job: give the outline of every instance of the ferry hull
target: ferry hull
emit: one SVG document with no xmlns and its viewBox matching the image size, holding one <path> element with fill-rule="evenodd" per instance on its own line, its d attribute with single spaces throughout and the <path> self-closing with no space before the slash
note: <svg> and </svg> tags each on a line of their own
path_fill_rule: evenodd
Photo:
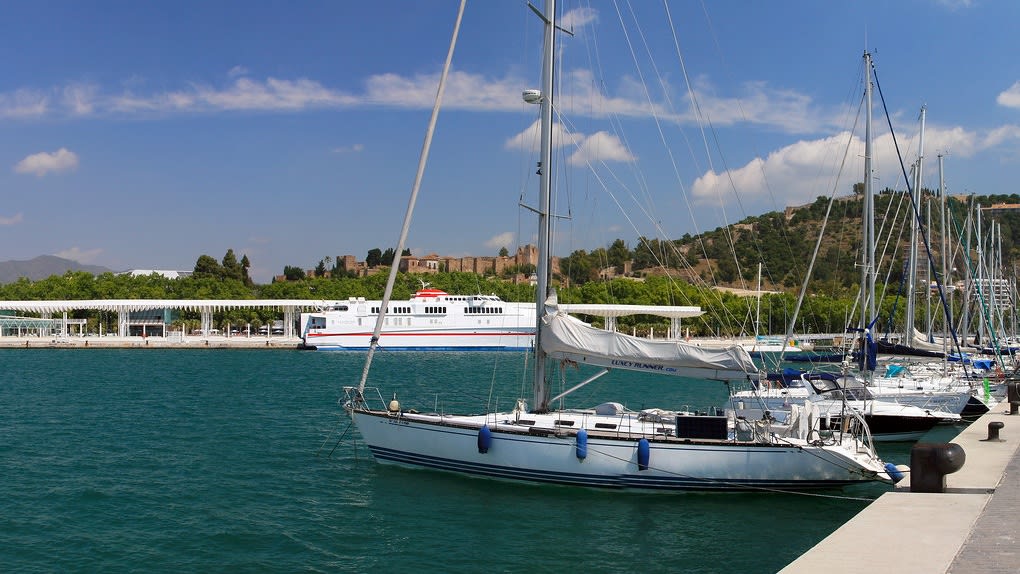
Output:
<svg viewBox="0 0 1020 574">
<path fill-rule="evenodd" d="M 390 350 L 433 351 L 516 351 L 532 349 L 534 338 L 533 331 L 523 331 L 501 330 L 497 332 L 491 331 L 440 332 L 424 331 L 385 332 L 380 335 L 379 347 Z M 349 334 L 307 333 L 304 338 L 304 347 L 320 350 L 340 350 L 353 351 L 368 350 L 372 332 L 362 332 Z"/>
</svg>

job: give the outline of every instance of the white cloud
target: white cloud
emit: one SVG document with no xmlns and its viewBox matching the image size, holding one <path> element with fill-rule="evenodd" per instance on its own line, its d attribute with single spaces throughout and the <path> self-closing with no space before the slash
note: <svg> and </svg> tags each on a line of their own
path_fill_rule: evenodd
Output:
<svg viewBox="0 0 1020 574">
<path fill-rule="evenodd" d="M 83 250 L 79 247 L 76 246 L 53 254 L 59 257 L 72 260 L 81 263 L 94 263 L 97 257 L 102 253 L 102 249 L 97 249 Z"/>
<path fill-rule="evenodd" d="M 65 148 L 62 148 L 57 151 L 52 153 L 42 152 L 28 156 L 16 164 L 14 168 L 15 172 L 20 173 L 32 173 L 40 177 L 49 172 L 56 172 L 76 169 L 79 163 L 78 156 Z"/>
<path fill-rule="evenodd" d="M 578 145 L 576 150 L 567 160 L 572 165 L 584 165 L 588 163 L 593 164 L 612 161 L 625 162 L 632 162 L 636 159 L 623 144 L 618 137 L 603 131 L 600 131 L 582 140 Z"/>
<path fill-rule="evenodd" d="M 0 93 L 0 118 L 11 118 L 16 119 L 38 117 L 44 117 L 50 109 L 49 99 L 44 93 L 26 89 L 19 89 L 12 93 L 4 94 Z"/>
<path fill-rule="evenodd" d="M 91 114 L 94 110 L 95 106 L 95 99 L 97 92 L 97 87 L 92 85 L 82 84 L 78 85 L 71 85 L 64 88 L 62 100 L 63 105 L 74 115 L 82 116 Z"/>
<path fill-rule="evenodd" d="M 443 106 L 447 109 L 486 110 L 503 111 L 519 111 L 525 105 L 522 100 L 522 87 L 529 83 L 521 79 L 508 77 L 495 79 L 460 71 L 452 71 L 448 76 L 444 94 Z M 434 103 L 440 77 L 438 73 L 405 77 L 394 74 L 381 74 L 368 79 L 364 95 L 357 98 L 358 104 L 385 105 L 406 108 L 431 108 Z"/>
<path fill-rule="evenodd" d="M 732 197 L 735 188 L 742 201 L 759 202 L 756 206 L 773 209 L 810 202 L 820 196 L 829 196 L 835 187 L 837 196 L 849 195 L 853 184 L 863 179 L 863 141 L 855 136 L 848 145 L 849 133 L 845 132 L 827 138 L 812 140 L 802 140 L 772 152 L 764 160 L 756 158 L 743 166 L 723 173 L 709 171 L 697 178 L 690 190 L 696 204 L 713 205 Z M 925 132 L 927 166 L 935 165 L 932 160 L 937 154 L 949 152 L 958 157 L 971 157 L 982 151 L 999 145 L 1007 140 L 1020 141 L 1020 126 L 1004 126 L 983 134 L 968 131 L 958 126 L 945 127 L 928 125 Z M 886 133 L 875 137 L 874 145 L 876 188 L 904 189 L 902 170 L 890 135 Z M 916 134 L 900 140 L 900 151 L 909 157 L 905 161 L 908 171 L 916 153 Z M 839 166 L 846 155 L 846 163 L 842 176 L 838 175 Z M 748 207 L 749 213 L 756 213 L 755 208 Z"/>
<path fill-rule="evenodd" d="M 979 143 L 980 148 L 987 148 L 996 146 L 1008 140 L 1020 140 L 1020 126 L 1014 125 L 1007 125 L 991 130 Z M 970 150 L 970 155 L 977 150 Z M 961 128 L 956 128 L 962 130 Z"/>
<path fill-rule="evenodd" d="M 565 29 L 575 32 L 591 23 L 596 21 L 598 16 L 598 12 L 590 7 L 580 7 L 568 11 L 559 20 L 558 25 Z"/>
<path fill-rule="evenodd" d="M 997 103 L 1002 106 L 1012 108 L 1020 108 L 1020 81 L 1017 81 L 1006 90 L 999 94 L 996 99 Z"/>
<path fill-rule="evenodd" d="M 358 153 L 362 152 L 364 149 L 364 145 L 359 143 L 347 146 L 343 146 L 335 148 L 334 147 L 332 151 L 339 154 Z"/>
<path fill-rule="evenodd" d="M 725 97 L 717 95 L 713 86 L 704 79 L 699 79 L 695 84 L 695 91 L 702 117 L 716 126 L 722 126 L 740 124 L 756 124 L 770 126 L 788 133 L 812 133 L 827 125 L 825 113 L 815 108 L 811 97 L 792 90 L 774 89 L 764 82 L 751 82 L 744 84 L 743 92 L 739 96 Z M 692 110 L 687 110 L 682 119 L 691 121 L 696 117 Z"/>
<path fill-rule="evenodd" d="M 511 232 L 505 232 L 491 238 L 484 243 L 484 246 L 491 249 L 497 249 L 505 247 L 508 249 L 513 246 L 516 238 L 515 233 Z"/>
<path fill-rule="evenodd" d="M 937 4 L 951 11 L 954 11 L 958 9 L 964 9 L 972 7 L 974 4 L 974 0 L 936 0 L 936 4 Z"/>
<path fill-rule="evenodd" d="M 108 105 L 110 111 L 125 113 L 138 112 L 175 112 L 230 111 L 247 110 L 251 111 L 294 110 L 351 105 L 357 101 L 349 96 L 326 88 L 319 83 L 308 79 L 288 80 L 269 78 L 263 82 L 241 77 L 224 89 L 195 84 L 190 89 L 146 95 L 139 95 L 129 92 L 111 98 Z"/>
<path fill-rule="evenodd" d="M 9 217 L 0 217 L 0 225 L 15 225 L 20 223 L 23 219 L 23 213 L 18 213 L 13 216 Z"/>
<path fill-rule="evenodd" d="M 523 131 L 507 140 L 504 144 L 505 149 L 528 151 L 538 151 L 540 142 L 540 124 L 537 120 Z M 580 134 L 567 132 L 560 123 L 554 123 L 552 137 L 553 145 L 558 147 L 561 146 L 573 146 L 578 145 L 584 140 L 584 136 Z"/>
<path fill-rule="evenodd" d="M 207 113 L 227 111 L 298 111 L 312 109 L 381 106 L 410 109 L 429 109 L 433 105 L 440 73 L 412 75 L 380 74 L 367 78 L 361 91 L 346 91 L 328 87 L 313 79 L 250 78 L 246 68 L 237 65 L 226 73 L 229 80 L 223 86 L 198 82 L 166 91 L 146 91 L 147 82 L 141 76 L 127 79 L 118 92 L 105 92 L 96 85 L 76 84 L 44 90 L 23 89 L 0 95 L 0 118 L 25 118 L 54 116 L 168 114 L 177 113 Z M 609 92 L 604 79 L 596 78 L 589 69 L 564 70 L 565 83 L 557 106 L 574 117 L 589 116 L 600 117 L 621 116 L 650 118 L 653 114 L 663 120 L 695 126 L 697 122 L 685 88 L 677 86 L 660 86 L 650 94 L 636 77 L 622 76 Z M 823 118 L 836 115 L 820 111 L 809 96 L 790 90 L 775 89 L 762 82 L 747 83 L 737 96 L 719 96 L 712 84 L 702 77 L 694 82 L 702 114 L 716 126 L 746 123 L 772 126 L 789 133 L 815 133 L 832 125 Z M 533 86 L 531 81 L 512 74 L 496 78 L 454 69 L 448 78 L 443 105 L 446 110 L 517 112 L 538 108 L 522 103 L 521 89 Z M 575 26 L 586 26 L 595 17 L 591 10 L 572 11 Z"/>
</svg>

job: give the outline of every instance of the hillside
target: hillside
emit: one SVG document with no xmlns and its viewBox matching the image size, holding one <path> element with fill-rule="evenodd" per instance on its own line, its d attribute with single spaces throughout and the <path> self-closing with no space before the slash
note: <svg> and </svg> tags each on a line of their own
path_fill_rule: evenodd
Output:
<svg viewBox="0 0 1020 574">
<path fill-rule="evenodd" d="M 84 271 L 95 274 L 110 272 L 110 269 L 100 266 L 82 264 L 75 261 L 51 255 L 42 255 L 29 260 L 11 260 L 0 262 L 0 284 L 12 283 L 22 277 L 35 281 L 44 279 L 53 275 L 62 275 L 68 271 Z"/>
<path fill-rule="evenodd" d="M 762 263 L 762 287 L 767 290 L 797 291 L 807 271 L 828 207 L 828 198 L 820 198 L 812 204 L 788 208 L 785 213 L 771 212 L 745 219 L 735 224 L 695 236 L 686 236 L 673 242 L 675 249 L 669 264 L 692 282 L 731 287 L 756 288 L 758 263 Z M 854 291 L 860 280 L 860 270 L 857 264 L 862 233 L 861 224 L 862 200 L 860 196 L 848 196 L 834 201 L 812 274 L 812 288 L 836 294 Z M 1010 206 L 1020 204 L 1020 195 L 1004 196 L 948 197 L 947 204 L 950 215 L 951 251 L 952 265 L 961 271 L 967 265 L 963 257 L 960 237 L 965 236 L 968 200 L 983 207 L 982 216 L 985 236 L 992 220 L 1001 226 L 1002 252 L 1007 274 L 1012 272 L 1012 262 L 1020 258 L 1020 210 Z M 903 263 L 909 238 L 907 224 L 910 207 L 903 194 L 887 190 L 876 196 L 876 213 L 877 254 L 884 254 L 880 275 L 897 284 L 903 274 Z M 938 265 L 941 261 L 940 227 L 935 223 L 935 237 L 930 237 L 933 257 Z M 651 266 L 642 265 L 642 253 L 649 250 L 640 246 L 635 249 L 635 272 L 642 268 L 654 274 Z M 931 204 L 936 205 L 932 218 L 938 222 L 937 198 L 927 194 Z M 923 258 L 918 268 L 924 273 L 928 265 Z M 926 259 L 926 251 L 922 243 L 919 256 Z M 653 250 L 664 247 L 652 240 Z"/>
</svg>

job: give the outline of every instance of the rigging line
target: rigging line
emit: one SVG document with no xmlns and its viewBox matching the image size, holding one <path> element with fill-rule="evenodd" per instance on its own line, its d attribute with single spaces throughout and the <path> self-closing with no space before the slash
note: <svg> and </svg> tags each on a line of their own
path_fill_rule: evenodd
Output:
<svg viewBox="0 0 1020 574">
<path fill-rule="evenodd" d="M 722 153 L 719 145 L 719 141 L 715 129 L 710 120 L 708 122 L 720 157 L 723 161 L 727 177 L 738 203 L 741 212 L 747 217 L 747 211 L 744 207 L 737 192 L 732 173 L 725 164 L 725 157 Z M 765 161 L 760 159 L 761 155 L 753 144 L 752 145 L 755 149 L 756 164 L 761 175 L 763 184 L 768 193 L 774 207 L 776 211 L 780 211 L 777 204 L 775 194 L 769 182 L 765 169 Z M 722 51 L 719 45 L 718 37 L 715 33 L 711 18 L 708 13 L 705 3 L 701 2 L 702 11 L 708 24 L 707 26 L 711 33 L 716 50 L 720 57 L 725 62 Z M 795 262 L 794 267 L 799 270 L 799 264 L 794 254 L 790 239 L 784 225 L 779 229 L 785 241 L 790 259 Z M 760 260 L 764 260 L 764 256 L 760 242 L 753 228 L 751 232 L 754 239 L 756 248 L 758 252 Z M 741 117 L 744 121 L 749 121 L 743 109 L 740 99 L 736 97 L 735 102 Z M 698 106 L 697 101 L 692 93 L 691 97 L 700 113 L 700 106 Z M 668 4 L 663 0 L 666 6 L 667 16 L 669 16 Z M 684 69 L 684 74 L 689 86 L 690 84 L 687 78 L 686 69 Z M 669 20 L 671 29 L 673 28 L 671 17 Z M 775 283 L 769 271 L 770 278 Z M 711 163 L 711 155 L 709 155 L 709 160 Z M 674 41 L 675 39 L 675 29 L 674 31 Z"/>
<path fill-rule="evenodd" d="M 978 299 L 979 319 L 989 330 L 991 319 L 985 302 L 987 298 L 982 287 L 982 281 L 975 280 L 976 274 L 976 266 L 981 262 L 975 263 L 969 252 L 965 252 L 962 258 L 966 266 Z M 959 223 L 956 217 L 950 214 L 950 218 L 957 230 L 957 234 L 962 236 L 964 232 Z M 1005 363 L 1000 353 L 998 358 L 1002 368 L 1006 367 Z M 991 332 L 993 347 L 997 340 L 993 332 Z M 985 238 L 977 237 L 976 239 L 977 243 L 983 243 Z M 970 305 L 966 298 L 966 293 L 964 293 L 964 298 L 963 305 Z M 955 339 L 956 329 L 951 329 Z M 980 204 L 976 208 L 981 209 Z M 969 207 L 967 211 L 973 211 Z"/>
<path fill-rule="evenodd" d="M 786 351 L 787 344 L 793 337 L 799 312 L 802 306 L 814 267 L 821 245 L 838 188 L 838 176 L 833 185 L 829 200 L 812 256 L 810 260 L 792 317 L 785 334 L 782 349 L 779 356 L 779 361 L 782 361 Z M 851 130 L 845 148 L 839 171 L 840 174 L 846 166 L 853 140 L 853 130 Z M 855 119 L 854 126 L 855 129 L 858 121 Z M 861 116 L 858 110 L 857 119 Z"/>
<path fill-rule="evenodd" d="M 600 186 L 609 196 L 633 230 L 638 233 L 637 227 L 633 220 L 612 191 L 604 178 L 595 170 L 594 166 L 588 158 L 584 157 L 585 163 L 592 175 Z M 722 302 L 722 293 L 712 290 L 707 290 L 707 293 L 715 297 L 720 304 L 720 309 L 729 316 L 729 309 Z M 612 177 L 615 181 L 625 188 L 627 187 L 616 175 L 615 171 L 604 162 L 599 163 Z M 693 272 L 693 268 L 671 242 L 667 242 L 674 250 L 684 264 Z M 561 116 L 559 110 L 554 107 L 554 111 L 561 124 L 569 128 L 572 124 Z M 574 146 L 581 152 L 581 143 L 575 139 Z M 649 213 L 645 213 L 646 217 L 652 219 Z M 660 227 L 656 226 L 659 231 L 663 231 Z M 644 209 L 639 204 L 639 209 Z M 670 276 L 671 281 L 675 280 Z"/>
<path fill-rule="evenodd" d="M 659 71 L 658 67 L 655 63 L 655 59 L 651 57 L 651 52 L 649 48 L 647 40 L 640 25 L 637 25 L 636 29 L 638 33 L 646 52 L 649 56 L 649 62 L 658 80 L 663 92 L 663 96 L 670 110 L 675 114 L 675 110 L 672 100 L 669 96 L 669 91 L 666 86 L 666 84 L 662 79 L 662 75 Z M 730 252 L 733 256 L 733 264 L 736 270 L 736 276 L 741 282 L 742 289 L 748 288 L 744 281 L 744 274 L 741 268 L 741 262 L 737 259 L 735 247 L 728 227 L 726 227 L 725 231 L 730 248 Z M 670 22 L 670 30 L 673 35 L 673 39 L 680 62 L 680 66 L 684 71 L 684 75 L 686 78 L 685 65 L 681 54 L 679 51 L 675 28 L 672 27 L 672 21 L 668 5 L 665 6 L 667 17 Z M 687 209 L 690 210 L 693 216 L 694 213 L 689 200 L 685 195 L 684 200 L 687 204 Z M 725 214 L 725 208 L 721 201 L 720 195 L 720 203 L 723 208 L 723 220 L 729 219 Z M 687 140 L 685 133 L 683 133 L 688 149 L 691 149 L 691 145 L 690 140 Z M 647 97 L 654 116 L 656 110 L 651 104 L 651 98 Z M 712 164 L 711 154 L 709 152 L 708 159 L 710 167 L 714 171 Z M 692 92 L 691 97 L 696 107 L 697 101 Z M 730 184 L 735 194 L 735 187 L 732 183 L 732 179 L 730 179 Z M 741 198 L 736 194 L 736 199 L 737 203 L 741 202 Z M 630 15 L 636 20 L 631 7 Z M 692 149 L 692 156 L 697 165 L 697 158 L 695 158 Z M 703 126 L 702 131 L 703 142 L 705 139 Z M 690 92 L 690 81 L 688 81 L 688 92 Z M 751 312 L 750 302 L 748 308 L 748 313 Z M 761 257 L 761 250 L 759 246 L 758 252 Z M 669 151 L 669 145 L 665 146 Z M 660 133 L 664 140 L 665 136 Z M 708 147 L 706 142 L 706 148 Z M 712 272 L 714 276 L 714 270 Z"/>
<path fill-rule="evenodd" d="M 398 262 L 406 242 L 414 208 L 423 177 L 443 96 L 453 57 L 455 47 L 467 0 L 461 0 L 450 44 L 438 86 L 434 105 L 420 156 L 417 170 L 397 247 L 394 252 Z M 364 390 L 373 358 L 384 322 L 386 310 L 389 303 L 399 264 L 392 264 L 380 308 L 358 389 L 359 396 Z"/>
<path fill-rule="evenodd" d="M 639 230 L 605 180 L 596 171 L 592 162 L 585 157 L 585 163 L 600 186 L 611 198 L 635 232 L 641 237 Z M 692 278 L 700 279 L 689 261 L 672 241 L 667 240 L 662 244 L 671 249 L 685 269 L 691 272 Z M 725 314 L 729 315 L 729 319 L 734 320 L 728 308 L 723 305 L 722 293 L 717 291 L 708 289 L 706 284 L 706 294 L 710 294 L 710 300 L 713 296 Z M 649 213 L 644 211 L 644 206 L 637 204 L 639 208 L 653 225 L 661 236 L 665 239 L 665 233 L 660 224 Z M 598 162 L 612 177 L 615 182 L 627 190 L 626 184 L 617 176 L 615 171 L 604 162 Z M 570 125 L 569 121 L 560 116 L 557 109 L 557 115 L 562 125 Z M 665 268 L 666 264 L 655 254 L 656 261 Z M 581 152 L 580 143 L 575 140 L 574 145 Z M 675 279 L 671 275 L 667 278 L 676 286 Z M 680 292 L 689 303 L 691 301 L 682 290 Z"/>
<path fill-rule="evenodd" d="M 668 144 L 658 115 L 637 60 L 636 54 L 620 9 L 618 3 L 614 2 L 614 6 L 633 62 L 637 73 L 641 81 L 645 97 L 660 139 L 670 160 L 676 180 L 688 210 L 691 222 L 698 236 L 702 235 L 694 214 L 694 210 L 680 174 L 678 165 L 671 148 Z M 699 242 L 705 260 L 709 259 L 703 242 Z M 661 224 L 656 220 L 649 218 L 657 229 L 661 231 Z M 715 282 L 714 270 L 709 266 L 709 271 Z M 654 61 L 651 62 L 654 70 Z M 662 233 L 664 240 L 666 234 Z M 633 17 L 633 9 L 630 13 Z M 688 148 L 690 144 L 688 140 Z M 670 101 L 671 110 L 672 105 Z"/>
<path fill-rule="evenodd" d="M 905 229 L 905 226 L 899 226 L 899 232 L 894 243 L 892 240 L 891 228 L 889 235 L 886 236 L 886 242 L 883 246 L 883 249 L 878 261 L 884 261 L 890 242 L 893 246 L 893 254 L 888 258 L 889 264 L 884 281 L 881 294 L 877 299 L 884 302 L 894 266 Z M 888 323 L 889 327 L 887 334 L 891 333 L 896 308 L 900 295 L 900 291 L 898 291 L 894 302 L 893 309 L 890 314 Z M 900 216 L 900 210 L 903 204 L 904 194 L 898 194 L 900 198 L 898 203 L 896 212 L 891 220 L 898 220 Z M 905 273 L 902 282 L 907 278 Z M 901 290 L 904 285 L 901 281 Z"/>
<path fill-rule="evenodd" d="M 343 440 L 347 435 L 354 423 L 352 418 L 347 427 L 341 435 L 337 442 L 334 446 L 329 453 L 328 458 L 331 458 L 336 449 L 341 444 Z M 356 441 L 354 445 L 356 448 Z M 326 443 L 324 441 L 323 445 Z M 322 447 L 321 445 L 319 451 Z"/>
<path fill-rule="evenodd" d="M 932 274 L 936 279 L 940 301 L 943 309 L 944 317 L 950 317 L 951 315 L 941 279 L 937 271 L 926 232 L 922 227 L 920 235 L 927 252 L 927 257 Z M 875 81 L 887 120 L 899 161 L 907 189 L 912 193 L 911 186 L 908 180 L 905 167 L 900 153 L 898 144 L 880 85 L 876 68 L 872 65 Z M 919 206 L 914 204 L 911 198 L 911 206 L 920 226 L 922 222 L 919 211 Z M 962 355 L 962 350 L 955 332 L 952 335 L 955 348 Z M 969 375 L 968 368 L 965 361 L 961 361 L 965 375 Z"/>
</svg>

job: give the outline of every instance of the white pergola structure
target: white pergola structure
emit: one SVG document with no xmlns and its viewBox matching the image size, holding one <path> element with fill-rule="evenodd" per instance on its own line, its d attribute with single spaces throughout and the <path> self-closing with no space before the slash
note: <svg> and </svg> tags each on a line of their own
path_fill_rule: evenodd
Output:
<svg viewBox="0 0 1020 574">
<path fill-rule="evenodd" d="M 118 336 L 125 337 L 129 332 L 129 314 L 133 312 L 164 309 L 175 309 L 201 312 L 201 333 L 208 335 L 212 327 L 214 313 L 225 309 L 246 308 L 270 308 L 282 311 L 284 316 L 284 337 L 296 337 L 294 325 L 299 314 L 303 311 L 320 309 L 326 306 L 327 302 L 320 300 L 199 300 L 164 299 L 123 299 L 125 300 L 0 301 L 0 310 L 8 310 L 20 313 L 35 313 L 44 318 L 50 318 L 55 314 L 63 314 L 64 333 L 66 334 L 69 321 L 66 316 L 69 311 L 82 310 L 104 311 L 117 313 Z"/>
<path fill-rule="evenodd" d="M 623 316 L 638 315 L 652 315 L 670 318 L 670 326 L 666 339 L 679 339 L 683 338 L 681 330 L 681 318 L 699 317 L 705 313 L 699 306 L 667 306 L 633 305 L 593 304 L 558 304 L 558 308 L 566 313 L 605 317 L 605 330 L 615 332 L 617 328 L 616 318 Z"/>
</svg>

